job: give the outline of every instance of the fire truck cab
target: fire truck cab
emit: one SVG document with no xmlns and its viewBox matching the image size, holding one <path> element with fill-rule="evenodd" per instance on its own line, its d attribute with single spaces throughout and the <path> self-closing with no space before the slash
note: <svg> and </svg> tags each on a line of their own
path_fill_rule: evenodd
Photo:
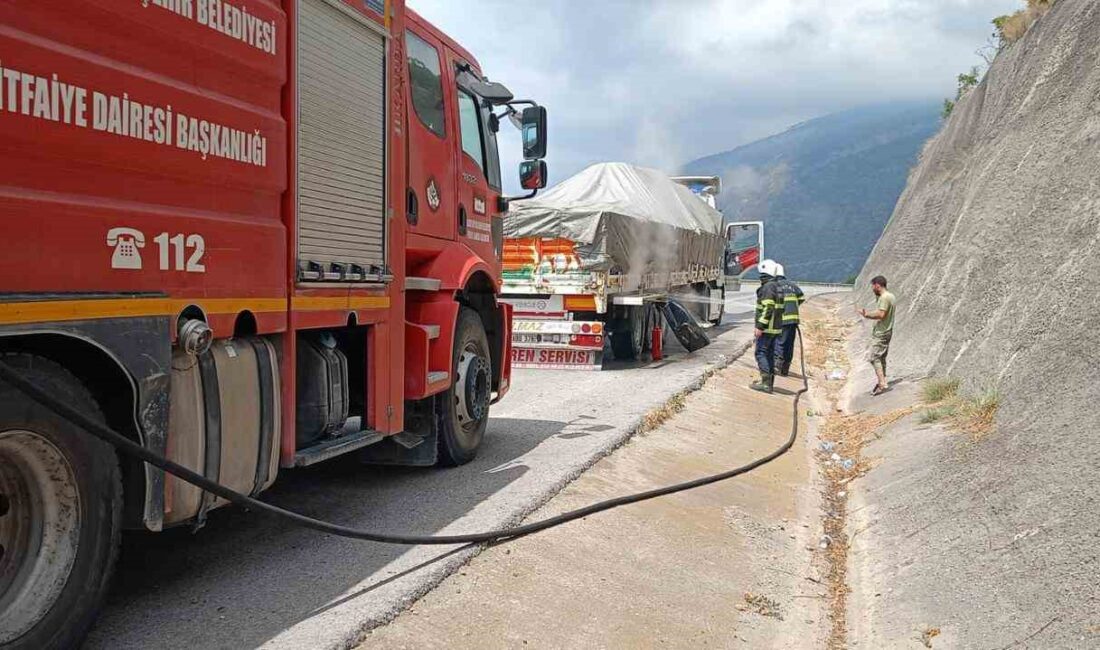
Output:
<svg viewBox="0 0 1100 650">
<path fill-rule="evenodd" d="M 354 452 L 368 464 L 461 465 L 476 456 L 491 408 L 509 389 L 511 308 L 500 302 L 502 220 L 509 203 L 503 192 L 496 132 L 509 117 L 523 132 L 522 186 L 535 192 L 545 184 L 546 112 L 485 78 L 471 53 L 396 0 L 107 0 L 73 3 L 14 0 L 0 4 L 0 237 L 0 361 L 54 396 L 156 453 L 241 493 L 260 494 L 282 471 Z M 117 557 L 120 530 L 196 526 L 225 501 L 123 454 L 0 381 L 0 648 L 67 648 L 78 644 L 94 619 Z"/>
</svg>

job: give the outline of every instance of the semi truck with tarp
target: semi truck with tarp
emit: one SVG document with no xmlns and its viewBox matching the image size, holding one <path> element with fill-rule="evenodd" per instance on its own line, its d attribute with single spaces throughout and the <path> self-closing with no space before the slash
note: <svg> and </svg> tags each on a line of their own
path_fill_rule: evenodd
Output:
<svg viewBox="0 0 1100 650">
<path fill-rule="evenodd" d="M 660 304 L 674 298 L 688 307 L 700 322 L 720 323 L 724 311 L 728 233 L 735 231 L 725 224 L 714 200 L 721 187 L 718 177 L 672 178 L 660 171 L 623 163 L 603 163 L 592 166 L 532 200 L 516 205 L 505 220 L 503 300 L 513 305 L 512 363 L 514 367 L 601 369 L 607 348 L 620 360 L 640 359 L 650 345 L 652 329 L 661 324 Z"/>
<path fill-rule="evenodd" d="M 485 78 L 472 54 L 397 0 L 49 1 L 9 0 L 0 3 L 0 230 L 7 250 L 0 258 L 0 361 L 8 372 L 135 443 L 237 492 L 254 495 L 271 486 L 281 472 L 355 452 L 364 462 L 423 466 L 469 462 L 482 443 L 491 406 L 509 390 L 512 308 L 499 299 L 505 211 L 496 132 L 506 118 L 522 126 L 521 186 L 536 192 L 545 182 L 546 110 Z M 0 382 L 0 648 L 77 648 L 96 615 L 118 555 L 120 529 L 199 528 L 226 501 L 122 453 L 7 383 Z"/>
</svg>

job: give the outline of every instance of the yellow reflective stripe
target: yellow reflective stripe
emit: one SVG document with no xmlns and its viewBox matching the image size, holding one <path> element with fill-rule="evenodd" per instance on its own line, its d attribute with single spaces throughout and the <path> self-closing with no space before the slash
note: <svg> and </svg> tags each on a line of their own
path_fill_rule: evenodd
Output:
<svg viewBox="0 0 1100 650">
<path fill-rule="evenodd" d="M 294 311 L 316 311 L 362 309 L 381 309 L 388 308 L 391 300 L 386 296 L 346 296 L 296 296 L 291 299 L 291 306 Z"/>
<path fill-rule="evenodd" d="M 0 302 L 0 325 L 122 318 L 174 316 L 189 305 L 197 305 L 207 314 L 234 314 L 247 310 L 257 313 L 286 312 L 287 303 L 286 297 L 270 298 L 198 298 L 129 297 L 125 298 L 95 298 L 64 300 L 49 300 L 18 302 Z"/>
</svg>

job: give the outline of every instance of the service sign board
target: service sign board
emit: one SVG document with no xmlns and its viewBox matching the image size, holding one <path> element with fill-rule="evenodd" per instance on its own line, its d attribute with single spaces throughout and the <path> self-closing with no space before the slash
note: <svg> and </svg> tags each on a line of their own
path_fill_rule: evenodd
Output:
<svg viewBox="0 0 1100 650">
<path fill-rule="evenodd" d="M 594 350 L 578 350 L 535 348 L 522 348 L 512 347 L 512 364 L 514 368 L 528 368 L 574 370 L 600 370 L 602 366 L 602 352 Z"/>
</svg>

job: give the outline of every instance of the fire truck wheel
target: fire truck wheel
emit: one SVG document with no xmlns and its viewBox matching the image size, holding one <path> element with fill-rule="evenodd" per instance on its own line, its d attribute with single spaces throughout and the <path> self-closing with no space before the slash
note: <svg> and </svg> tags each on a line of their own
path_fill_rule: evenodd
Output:
<svg viewBox="0 0 1100 650">
<path fill-rule="evenodd" d="M 638 359 L 642 355 L 645 338 L 645 308 L 637 306 L 624 307 L 624 317 L 618 319 L 611 337 L 612 348 L 616 359 L 629 361 Z"/>
<path fill-rule="evenodd" d="M 441 464 L 452 466 L 462 465 L 475 458 L 487 426 L 493 373 L 487 336 L 480 317 L 471 309 L 464 307 L 459 310 L 454 341 L 453 366 L 455 370 L 455 381 L 438 402 L 440 409 L 439 455 Z"/>
<path fill-rule="evenodd" d="M 119 546 L 122 493 L 118 460 L 112 448 L 41 407 L 10 386 L 0 383 L 0 622 L 0 650 L 77 648 L 96 616 L 114 568 Z M 52 361 L 26 354 L 5 354 L 3 360 L 60 399 L 102 421 L 102 414 L 86 389 L 74 376 Z"/>
</svg>

